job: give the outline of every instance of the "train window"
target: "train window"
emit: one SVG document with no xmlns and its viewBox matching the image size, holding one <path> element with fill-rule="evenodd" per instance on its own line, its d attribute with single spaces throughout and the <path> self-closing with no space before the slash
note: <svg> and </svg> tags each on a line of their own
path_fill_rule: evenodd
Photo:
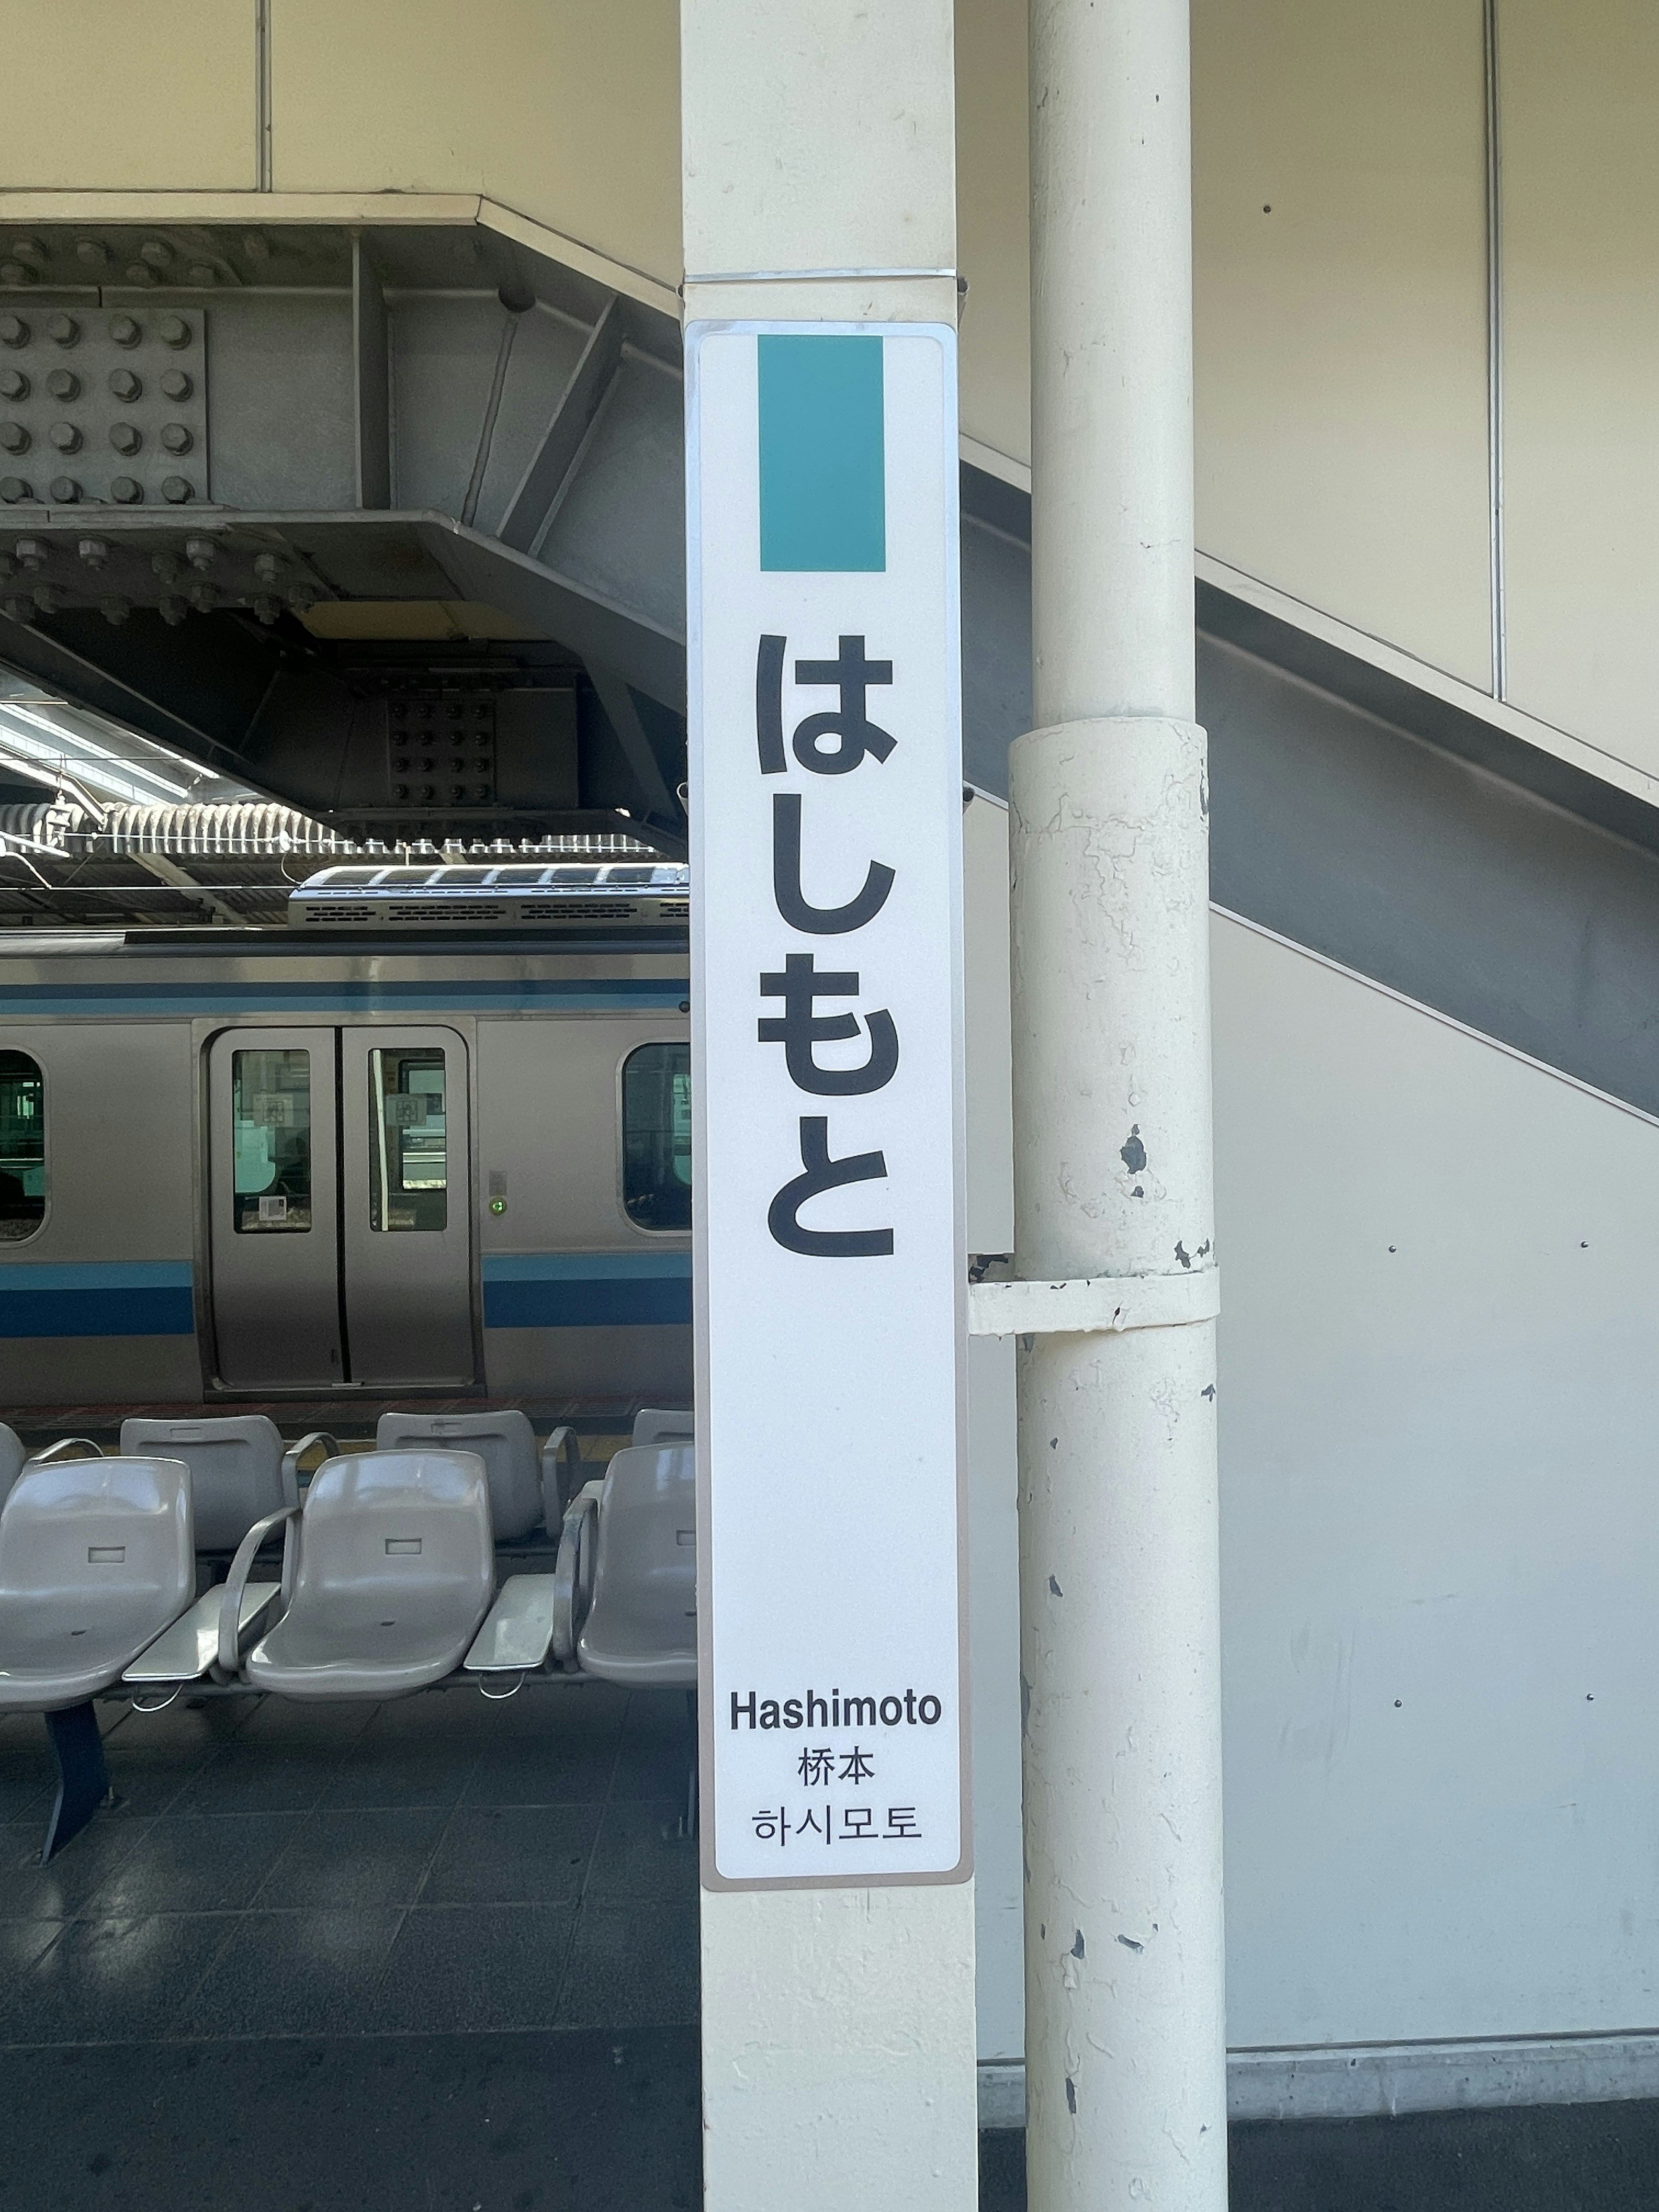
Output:
<svg viewBox="0 0 1659 2212">
<path fill-rule="evenodd" d="M 441 1048 L 386 1049 L 374 1049 L 369 1055 L 371 1091 L 370 1226 L 373 1231 L 441 1231 L 447 1226 L 447 1174 L 445 1055 Z"/>
<path fill-rule="evenodd" d="M 236 1233 L 307 1233 L 312 1228 L 312 1126 L 309 1051 L 301 1048 L 237 1050 L 232 1056 L 234 1227 Z"/>
<path fill-rule="evenodd" d="M 628 1217 L 640 1227 L 658 1231 L 686 1231 L 691 1223 L 691 1115 L 690 1049 L 686 1043 L 654 1043 L 637 1048 L 624 1062 L 622 1084 L 623 1203 Z"/>
<path fill-rule="evenodd" d="M 0 1051 L 0 1240 L 18 1241 L 33 1235 L 45 1216 L 44 1097 L 41 1071 L 33 1058 L 15 1050 Z"/>
</svg>

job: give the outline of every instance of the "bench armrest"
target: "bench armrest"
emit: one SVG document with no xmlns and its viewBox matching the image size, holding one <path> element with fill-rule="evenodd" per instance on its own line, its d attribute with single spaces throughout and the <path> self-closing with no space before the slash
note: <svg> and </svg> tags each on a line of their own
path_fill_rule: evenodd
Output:
<svg viewBox="0 0 1659 2212">
<path fill-rule="evenodd" d="M 261 1519 L 250 1528 L 236 1552 L 221 1595 L 218 1618 L 217 1665 L 225 1676 L 234 1676 L 240 1671 L 242 1601 L 257 1553 L 279 1527 L 285 1530 L 280 1602 L 285 1607 L 291 1595 L 295 1527 L 302 1508 L 292 1504 Z"/>
<path fill-rule="evenodd" d="M 56 1440 L 40 1451 L 31 1455 L 25 1462 L 24 1472 L 28 1467 L 104 1456 L 101 1447 L 93 1440 L 82 1437 L 64 1437 Z"/>
<path fill-rule="evenodd" d="M 576 1644 L 592 1597 L 592 1558 L 602 1482 L 598 1480 L 584 1485 L 567 1508 L 562 1521 L 558 1554 L 553 1578 L 552 1646 L 554 1656 L 562 1666 L 574 1667 L 576 1658 Z"/>
<path fill-rule="evenodd" d="M 289 1506 L 300 1504 L 300 1472 L 302 1457 L 315 1446 L 325 1447 L 325 1456 L 338 1456 L 339 1447 L 336 1439 L 326 1431 L 311 1431 L 284 1450 L 282 1464 L 283 1492 Z"/>
<path fill-rule="evenodd" d="M 565 1424 L 552 1430 L 540 1449 L 540 1474 L 544 1508 L 544 1524 L 550 1535 L 561 1529 L 565 1511 L 583 1483 L 583 1468 L 579 1441 L 573 1428 Z"/>
<path fill-rule="evenodd" d="M 553 1638 L 556 1594 L 554 1577 L 541 1573 L 513 1575 L 507 1579 L 464 1660 L 463 1668 L 474 1674 L 525 1673 L 543 1668 Z"/>
</svg>

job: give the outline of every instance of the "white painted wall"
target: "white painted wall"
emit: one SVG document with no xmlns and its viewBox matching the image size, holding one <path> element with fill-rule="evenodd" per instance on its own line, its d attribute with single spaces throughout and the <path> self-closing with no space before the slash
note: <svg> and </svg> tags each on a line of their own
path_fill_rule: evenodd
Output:
<svg viewBox="0 0 1659 2212">
<path fill-rule="evenodd" d="M 1659 1124 L 1277 939 L 1219 915 L 1212 923 L 1218 1246 L 1224 1287 L 1220 1340 L 1230 2045 L 1236 2050 L 1566 2036 L 1653 2026 L 1659 1970 L 1659 1542 L 1652 1393 L 1659 1330 Z M 1017 1665 L 1012 1431 L 997 1428 L 1003 1378 L 988 1361 L 976 1380 L 973 1544 L 981 2059 L 1019 2050 Z M 968 890 L 983 920 L 995 909 L 990 838 Z M 1006 818 L 975 804 L 985 830 Z"/>
</svg>

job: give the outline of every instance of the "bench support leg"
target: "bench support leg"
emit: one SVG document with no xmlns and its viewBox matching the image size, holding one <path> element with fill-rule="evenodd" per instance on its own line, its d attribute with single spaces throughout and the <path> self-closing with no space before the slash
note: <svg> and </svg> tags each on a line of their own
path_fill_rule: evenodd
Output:
<svg viewBox="0 0 1659 2212">
<path fill-rule="evenodd" d="M 43 1865 L 86 1826 L 94 1812 L 110 1796 L 110 1784 L 94 1705 L 91 1700 L 43 1716 L 58 1769 L 58 1786 L 40 1857 Z"/>
</svg>

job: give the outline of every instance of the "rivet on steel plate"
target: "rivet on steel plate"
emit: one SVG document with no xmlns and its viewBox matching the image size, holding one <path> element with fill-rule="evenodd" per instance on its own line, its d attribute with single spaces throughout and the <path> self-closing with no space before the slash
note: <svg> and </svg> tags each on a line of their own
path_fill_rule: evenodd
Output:
<svg viewBox="0 0 1659 2212">
<path fill-rule="evenodd" d="M 158 333 L 166 345 L 175 349 L 189 346 L 192 335 L 190 325 L 184 318 L 177 316 L 168 316 L 161 319 L 158 325 Z"/>
<path fill-rule="evenodd" d="M 143 499 L 143 487 L 137 479 L 126 475 L 121 475 L 112 478 L 110 489 L 112 499 L 118 503 L 125 505 L 141 503 Z"/>
<path fill-rule="evenodd" d="M 0 449 L 15 454 L 27 451 L 30 443 L 29 433 L 24 425 L 15 421 L 9 420 L 0 422 Z"/>
<path fill-rule="evenodd" d="M 193 435 L 186 425 L 176 422 L 165 424 L 161 432 L 161 442 L 166 451 L 177 455 L 188 453 L 193 447 Z"/>
<path fill-rule="evenodd" d="M 31 336 L 30 326 L 22 318 L 14 313 L 8 313 L 0 315 L 0 343 L 10 348 L 20 348 L 27 344 Z"/>
<path fill-rule="evenodd" d="M 81 334 L 79 325 L 72 316 L 59 313 L 52 317 L 46 325 L 48 334 L 54 343 L 61 346 L 69 347 L 77 343 Z"/>
<path fill-rule="evenodd" d="M 160 380 L 160 388 L 164 396 L 175 402 L 186 400 L 191 397 L 193 388 L 192 380 L 187 373 L 180 369 L 173 369 L 164 373 Z"/>
<path fill-rule="evenodd" d="M 110 337 L 115 343 L 125 348 L 135 346 L 140 342 L 143 334 L 141 325 L 131 314 L 118 313 L 112 317 L 108 328 Z"/>
<path fill-rule="evenodd" d="M 110 442 L 114 450 L 125 456 L 130 456 L 139 451 L 143 442 L 142 434 L 137 426 L 126 421 L 120 421 L 112 425 L 109 433 Z"/>
<path fill-rule="evenodd" d="M 161 489 L 163 498 L 171 504 L 185 504 L 192 497 L 192 487 L 189 480 L 179 476 L 170 476 L 163 479 Z"/>
</svg>

